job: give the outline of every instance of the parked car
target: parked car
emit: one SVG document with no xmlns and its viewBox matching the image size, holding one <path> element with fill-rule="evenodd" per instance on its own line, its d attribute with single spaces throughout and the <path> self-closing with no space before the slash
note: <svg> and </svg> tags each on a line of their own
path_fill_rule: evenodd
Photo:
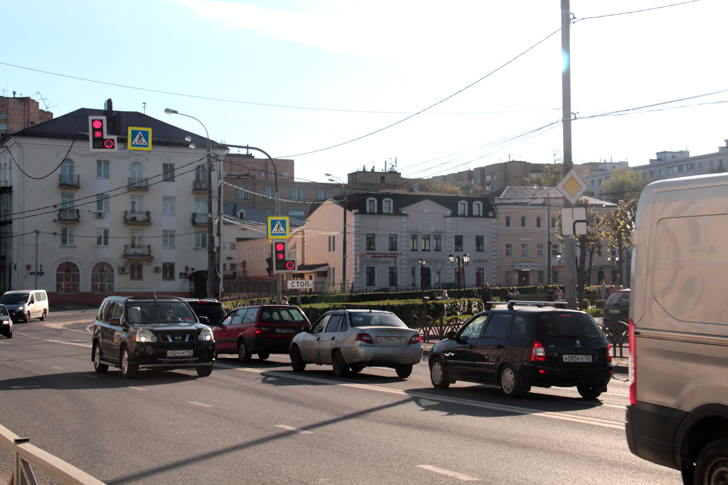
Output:
<svg viewBox="0 0 728 485">
<path fill-rule="evenodd" d="M 450 332 L 446 338 L 435 345 L 429 358 L 431 382 L 435 388 L 444 389 L 459 380 L 498 385 L 503 395 L 510 398 L 518 397 L 533 387 L 575 387 L 584 398 L 596 398 L 605 391 L 613 372 L 613 366 L 610 346 L 598 325 L 590 315 L 584 312 L 565 309 L 563 303 L 537 302 L 511 302 L 506 306 L 497 306 L 492 310 L 478 313 L 471 318 L 456 332 Z"/>
<path fill-rule="evenodd" d="M 616 322 L 623 322 L 626 326 L 629 319 L 629 310 L 630 288 L 616 291 L 606 300 L 604 308 L 604 316 L 603 321 L 604 325 Z"/>
<path fill-rule="evenodd" d="M 208 324 L 214 325 L 220 323 L 226 316 L 228 312 L 218 300 L 211 298 L 203 299 L 187 298 L 186 301 L 190 305 L 197 316 L 200 317 L 204 316 L 208 318 Z"/>
<path fill-rule="evenodd" d="M 292 340 L 296 334 L 310 327 L 310 322 L 304 313 L 297 306 L 283 305 L 257 305 L 237 308 L 228 313 L 221 323 L 213 326 L 213 332 L 216 342 L 216 353 L 221 354 L 237 353 L 240 362 L 249 362 L 253 354 L 257 354 L 261 360 L 267 359 L 270 354 L 287 354 Z"/>
<path fill-rule="evenodd" d="M 334 375 L 338 377 L 346 375 L 350 370 L 356 374 L 368 366 L 390 367 L 395 369 L 399 377 L 406 378 L 412 373 L 413 365 L 421 361 L 423 351 L 419 332 L 409 328 L 394 314 L 390 312 L 369 310 L 337 310 L 327 312 L 318 319 L 311 328 L 295 336 L 290 347 L 290 355 L 292 366 L 295 371 L 303 371 L 308 363 L 333 365 Z"/>
<path fill-rule="evenodd" d="M 7 338 L 12 338 L 12 334 L 13 322 L 5 305 L 0 304 L 0 334 L 4 335 Z"/>
<path fill-rule="evenodd" d="M 15 290 L 4 293 L 0 299 L 0 304 L 4 304 L 8 309 L 10 317 L 15 321 L 22 321 L 29 322 L 33 318 L 38 318 L 42 321 L 45 320 L 49 311 L 48 298 L 45 290 Z"/>
<path fill-rule="evenodd" d="M 120 368 L 124 378 L 134 377 L 140 369 L 150 369 L 167 370 L 183 368 L 194 368 L 200 377 L 209 376 L 213 370 L 215 343 L 212 330 L 206 324 L 207 318 L 203 316 L 198 318 L 185 300 L 177 297 L 146 298 L 118 296 L 108 296 L 102 303 L 97 314 L 92 337 L 92 358 L 96 372 L 105 373 L 110 366 Z"/>
</svg>

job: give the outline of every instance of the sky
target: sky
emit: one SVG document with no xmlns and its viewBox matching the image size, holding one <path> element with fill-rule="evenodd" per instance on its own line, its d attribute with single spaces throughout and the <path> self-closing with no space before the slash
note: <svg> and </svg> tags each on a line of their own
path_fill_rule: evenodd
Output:
<svg viewBox="0 0 728 485">
<path fill-rule="evenodd" d="M 563 155 L 561 0 L 174 0 L 0 0 L 0 16 L 3 20 L 3 47 L 0 51 L 0 87 L 4 96 L 32 96 L 57 117 L 81 108 L 101 109 L 110 97 L 116 110 L 138 111 L 196 133 L 224 143 L 257 147 L 277 158 L 293 158 L 298 181 L 327 181 L 327 172 L 346 181 L 346 174 L 363 168 L 381 171 L 394 166 L 405 177 L 426 178 L 511 160 L 551 164 Z M 727 0 L 571 0 L 571 65 L 572 147 L 573 162 L 626 161 L 632 166 L 647 164 L 660 151 L 689 150 L 692 156 L 716 152 L 728 140 L 728 70 L 725 66 Z M 163 113 L 169 107 L 199 120 Z"/>
</svg>

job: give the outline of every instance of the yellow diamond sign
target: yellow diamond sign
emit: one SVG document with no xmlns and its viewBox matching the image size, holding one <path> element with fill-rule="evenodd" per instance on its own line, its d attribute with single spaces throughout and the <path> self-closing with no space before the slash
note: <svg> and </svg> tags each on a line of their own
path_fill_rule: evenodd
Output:
<svg viewBox="0 0 728 485">
<path fill-rule="evenodd" d="M 588 188 L 588 186 L 573 168 L 559 183 L 556 188 L 560 191 L 564 198 L 574 205 L 585 192 Z"/>
</svg>

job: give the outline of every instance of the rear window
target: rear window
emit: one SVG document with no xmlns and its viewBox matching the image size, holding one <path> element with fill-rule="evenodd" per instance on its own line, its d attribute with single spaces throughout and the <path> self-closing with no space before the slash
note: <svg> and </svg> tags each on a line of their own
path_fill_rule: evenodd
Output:
<svg viewBox="0 0 728 485">
<path fill-rule="evenodd" d="M 349 316 L 352 327 L 365 327 L 382 326 L 406 328 L 408 327 L 395 315 L 390 313 L 350 313 Z"/>
<path fill-rule="evenodd" d="M 306 318 L 300 310 L 296 307 L 283 306 L 274 308 L 268 307 L 263 308 L 261 315 L 260 322 L 264 323 L 289 322 L 299 323 L 306 322 Z"/>
<path fill-rule="evenodd" d="M 603 338 L 603 334 L 592 317 L 586 314 L 576 313 L 549 312 L 536 315 L 536 324 L 539 336 L 557 338 L 561 337 L 568 338 Z"/>
<path fill-rule="evenodd" d="M 614 293 L 607 299 L 606 304 L 628 304 L 629 300 L 630 292 L 624 291 L 619 291 Z"/>
<path fill-rule="evenodd" d="M 4 306 L 0 306 L 0 315 L 8 315 L 8 311 L 6 307 L 3 305 Z"/>
<path fill-rule="evenodd" d="M 194 302 L 188 302 L 194 311 L 198 316 L 205 316 L 224 317 L 227 313 L 220 303 Z"/>
</svg>

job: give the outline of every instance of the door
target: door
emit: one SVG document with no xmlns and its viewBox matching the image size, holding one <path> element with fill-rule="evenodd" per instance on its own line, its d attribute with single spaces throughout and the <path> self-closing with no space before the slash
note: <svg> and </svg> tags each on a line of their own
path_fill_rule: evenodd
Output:
<svg viewBox="0 0 728 485">
<path fill-rule="evenodd" d="M 109 301 L 102 314 L 102 324 L 100 325 L 101 345 L 103 353 L 108 360 L 118 361 L 119 355 L 119 345 L 121 341 L 121 337 L 123 330 L 121 326 L 120 321 L 123 315 L 123 307 L 119 302 Z M 111 323 L 112 319 L 117 319 L 118 324 L 112 325 Z"/>
<path fill-rule="evenodd" d="M 213 333 L 215 338 L 216 351 L 220 353 L 232 353 L 237 352 L 236 331 L 240 326 L 247 311 L 247 309 L 240 309 L 226 316 L 219 326 L 212 326 Z"/>
<path fill-rule="evenodd" d="M 336 340 L 339 334 L 339 330 L 344 316 L 340 314 L 333 314 L 330 319 L 320 337 L 318 344 L 318 359 L 320 363 L 331 364 L 333 360 L 332 356 L 332 352 L 336 345 Z"/>
<path fill-rule="evenodd" d="M 518 285 L 521 286 L 526 286 L 530 285 L 530 271 L 519 271 L 518 280 Z"/>
<path fill-rule="evenodd" d="M 456 341 L 452 342 L 442 354 L 448 368 L 449 373 L 454 377 L 465 380 L 478 379 L 474 371 L 474 355 L 473 351 L 488 318 L 488 314 L 484 314 L 475 317 L 465 326 L 458 332 Z"/>
<path fill-rule="evenodd" d="M 320 318 L 314 323 L 309 332 L 299 333 L 296 337 L 296 343 L 298 344 L 298 348 L 301 352 L 301 356 L 305 362 L 318 362 L 318 343 L 324 330 L 331 317 L 329 313 Z"/>
<path fill-rule="evenodd" d="M 497 377 L 498 366 L 506 349 L 508 341 L 508 333 L 511 323 L 512 316 L 511 313 L 493 313 L 489 320 L 482 337 L 478 341 L 473 353 L 478 375 L 485 381 L 495 381 Z"/>
<path fill-rule="evenodd" d="M 431 286 L 431 269 L 428 267 L 421 267 L 420 277 L 421 275 L 420 287 L 424 289 L 425 288 L 430 288 Z"/>
</svg>

